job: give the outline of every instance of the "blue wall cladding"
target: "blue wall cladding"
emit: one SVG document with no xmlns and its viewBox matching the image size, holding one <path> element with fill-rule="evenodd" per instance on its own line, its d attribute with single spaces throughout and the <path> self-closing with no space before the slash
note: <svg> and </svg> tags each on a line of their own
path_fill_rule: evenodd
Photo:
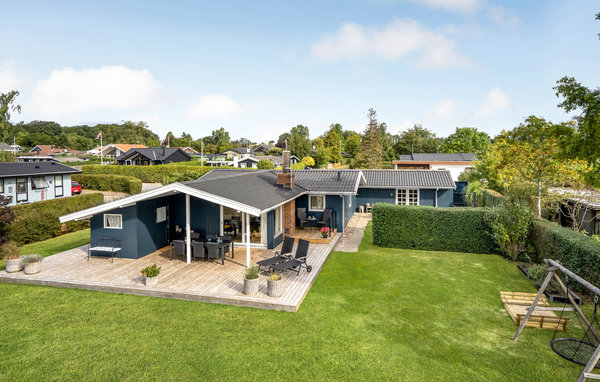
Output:
<svg viewBox="0 0 600 382">
<path fill-rule="evenodd" d="M 140 202 L 137 203 L 137 213 L 138 227 L 137 231 L 138 251 L 141 256 L 151 253 L 168 245 L 169 241 L 169 218 L 161 222 L 157 222 L 157 209 L 163 207 L 167 207 L 167 218 L 170 207 L 171 197 L 164 197 Z"/>
<path fill-rule="evenodd" d="M 344 225 L 342 221 L 342 216 L 343 203 L 342 198 L 338 195 L 325 195 L 325 209 L 332 209 L 332 220 L 335 216 L 336 220 L 332 224 L 339 232 L 343 232 Z M 310 211 L 308 208 L 308 195 L 303 195 L 298 197 L 295 202 L 296 208 L 306 208 L 307 212 L 307 216 L 314 216 L 321 220 L 323 212 L 317 211 Z"/>
<path fill-rule="evenodd" d="M 129 206 L 131 207 L 119 208 L 105 213 L 108 214 L 118 214 L 122 216 L 122 229 L 112 229 L 104 228 L 104 213 L 95 215 L 90 219 L 91 233 L 91 244 L 97 243 L 99 238 L 109 238 L 120 239 L 122 250 L 120 256 L 127 258 L 140 258 L 148 253 L 139 254 L 137 246 L 137 229 L 138 223 L 136 211 L 136 206 Z"/>
<path fill-rule="evenodd" d="M 445 189 L 443 190 L 438 190 L 438 207 L 453 207 L 454 203 L 454 190 L 452 189 Z"/>
<path fill-rule="evenodd" d="M 199 232 L 204 236 L 208 234 L 216 235 L 220 235 L 220 205 L 218 204 L 193 197 L 190 197 L 190 224 L 192 231 Z M 178 194 L 173 197 L 170 214 L 171 224 L 171 233 L 173 233 L 176 225 L 183 229 L 185 228 L 186 213 L 185 204 L 185 194 Z"/>
<path fill-rule="evenodd" d="M 275 211 L 269 211 L 266 216 L 267 216 L 267 248 L 272 249 L 276 247 L 281 243 L 283 239 L 283 235 L 281 234 L 274 238 L 275 224 Z"/>
<path fill-rule="evenodd" d="M 370 203 L 372 207 L 375 203 L 395 203 L 395 189 L 388 189 L 366 188 L 359 188 L 357 195 L 357 205 L 366 205 L 366 203 Z"/>
</svg>

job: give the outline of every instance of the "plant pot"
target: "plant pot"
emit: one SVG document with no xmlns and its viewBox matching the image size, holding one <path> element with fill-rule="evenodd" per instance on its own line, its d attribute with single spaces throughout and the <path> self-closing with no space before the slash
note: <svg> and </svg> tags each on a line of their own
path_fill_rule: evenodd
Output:
<svg viewBox="0 0 600 382">
<path fill-rule="evenodd" d="M 6 265 L 5 269 L 7 273 L 19 272 L 19 271 L 23 270 L 23 267 L 22 258 L 17 258 L 19 259 L 7 259 L 6 261 Z"/>
<path fill-rule="evenodd" d="M 244 294 L 251 296 L 256 295 L 258 292 L 259 282 L 259 278 L 253 279 L 246 279 L 246 277 L 244 277 Z"/>
<path fill-rule="evenodd" d="M 280 279 L 276 281 L 274 281 L 267 279 L 267 295 L 271 297 L 280 297 L 283 293 L 283 278 Z"/>
<path fill-rule="evenodd" d="M 37 262 L 30 263 L 26 263 L 24 264 L 24 268 L 23 270 L 25 274 L 35 274 L 40 272 L 41 270 L 41 261 L 35 261 Z"/>
<path fill-rule="evenodd" d="M 145 285 L 150 286 L 155 286 L 157 285 L 159 280 L 159 276 L 154 276 L 156 277 L 144 277 L 144 279 Z"/>
<path fill-rule="evenodd" d="M 322 237 L 325 238 L 329 237 L 328 236 L 328 233 L 322 233 Z"/>
</svg>

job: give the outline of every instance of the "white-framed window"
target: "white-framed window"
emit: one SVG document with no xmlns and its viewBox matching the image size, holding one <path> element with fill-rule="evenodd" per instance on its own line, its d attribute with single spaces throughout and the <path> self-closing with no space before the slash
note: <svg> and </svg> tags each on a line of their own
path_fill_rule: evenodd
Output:
<svg viewBox="0 0 600 382">
<path fill-rule="evenodd" d="M 109 229 L 122 229 L 122 215 L 120 214 L 104 214 L 104 228 Z"/>
<path fill-rule="evenodd" d="M 23 177 L 22 178 L 18 178 L 17 177 L 16 182 L 17 202 L 26 201 L 28 200 L 28 191 L 27 178 Z"/>
<path fill-rule="evenodd" d="M 165 206 L 157 208 L 156 213 L 156 223 L 158 223 L 166 221 L 166 216 L 167 208 L 168 207 Z"/>
<path fill-rule="evenodd" d="M 309 195 L 309 210 L 312 211 L 324 211 L 325 209 L 325 195 Z"/>
<path fill-rule="evenodd" d="M 4 193 L 4 179 L 0 179 L 0 193 Z"/>
<path fill-rule="evenodd" d="M 419 205 L 419 189 L 397 189 L 397 199 L 396 203 L 399 205 Z"/>
<path fill-rule="evenodd" d="M 48 184 L 45 179 L 44 177 L 33 177 L 32 179 L 31 177 L 32 183 L 32 188 L 35 189 L 41 189 L 48 188 Z"/>
<path fill-rule="evenodd" d="M 56 175 L 55 178 L 55 196 L 58 197 L 63 196 L 63 176 L 61 175 Z"/>
<path fill-rule="evenodd" d="M 247 164 L 245 162 L 241 162 L 240 164 L 240 168 L 246 168 Z"/>
</svg>

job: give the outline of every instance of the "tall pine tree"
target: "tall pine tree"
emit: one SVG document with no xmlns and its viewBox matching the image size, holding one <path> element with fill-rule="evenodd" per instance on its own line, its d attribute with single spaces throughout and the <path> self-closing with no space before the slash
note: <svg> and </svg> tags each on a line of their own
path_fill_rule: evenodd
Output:
<svg viewBox="0 0 600 382">
<path fill-rule="evenodd" d="M 381 140 L 382 129 L 380 124 L 378 122 L 376 112 L 372 107 L 368 112 L 369 122 L 364 132 L 361 142 L 355 165 L 355 167 L 360 168 L 376 169 L 381 168 L 382 162 L 382 154 L 383 150 Z"/>
</svg>

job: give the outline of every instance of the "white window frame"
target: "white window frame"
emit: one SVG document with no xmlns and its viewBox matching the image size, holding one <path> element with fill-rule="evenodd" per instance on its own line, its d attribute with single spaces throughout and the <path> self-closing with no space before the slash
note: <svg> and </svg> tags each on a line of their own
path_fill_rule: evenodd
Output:
<svg viewBox="0 0 600 382">
<path fill-rule="evenodd" d="M 404 201 L 403 205 L 420 205 L 420 189 L 397 189 L 396 192 L 396 199 L 395 203 L 398 205 L 402 203 L 399 202 L 399 197 L 401 193 L 405 193 L 404 197 L 405 201 Z M 410 201 L 409 195 L 410 191 L 416 191 L 417 193 L 417 199 L 416 204 L 411 204 Z"/>
<path fill-rule="evenodd" d="M 122 229 L 123 225 L 122 216 L 121 214 L 103 214 L 103 218 L 104 226 L 105 229 Z M 107 226 L 107 217 L 109 217 L 110 216 L 115 216 L 119 217 L 120 224 L 119 227 L 111 227 Z"/>
<path fill-rule="evenodd" d="M 275 237 L 279 236 L 282 232 L 282 208 L 280 207 L 281 208 L 276 208 L 274 211 L 274 235 Z"/>
<path fill-rule="evenodd" d="M 308 197 L 308 210 L 310 211 L 323 212 L 326 208 L 326 197 L 325 195 L 313 194 L 309 194 Z M 322 207 L 321 209 L 317 208 L 313 208 L 312 203 L 312 197 L 315 197 L 322 198 L 323 202 L 322 203 Z"/>
<path fill-rule="evenodd" d="M 160 223 L 166 221 L 167 219 L 167 208 L 166 206 L 162 206 L 162 207 L 157 208 L 156 213 L 156 223 Z"/>
<path fill-rule="evenodd" d="M 55 186 L 55 197 L 60 197 L 64 196 L 64 182 L 63 175 L 56 175 L 54 180 Z M 59 182 L 56 180 L 60 179 L 60 187 L 58 184 Z M 60 193 L 57 191 L 60 190 Z"/>
<path fill-rule="evenodd" d="M 0 180 L 0 193 L 3 194 L 5 192 L 4 187 L 4 178 L 3 178 L 1 179 Z"/>
</svg>

